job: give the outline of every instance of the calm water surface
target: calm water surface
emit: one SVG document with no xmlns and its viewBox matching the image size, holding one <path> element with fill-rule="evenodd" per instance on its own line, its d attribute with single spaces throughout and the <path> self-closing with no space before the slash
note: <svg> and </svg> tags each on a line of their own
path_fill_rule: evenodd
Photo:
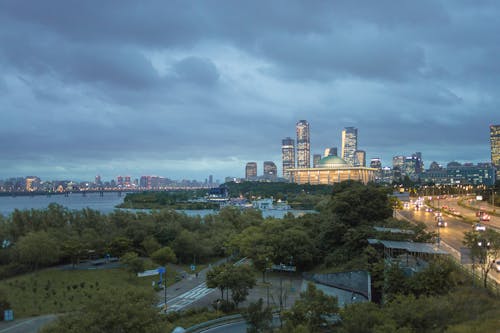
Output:
<svg viewBox="0 0 500 333">
<path fill-rule="evenodd" d="M 122 203 L 125 196 L 124 192 L 121 197 L 116 193 L 107 193 L 105 192 L 102 197 L 97 193 L 89 193 L 85 195 L 74 193 L 68 196 L 60 195 L 52 195 L 48 196 L 44 195 L 28 196 L 0 196 L 0 214 L 7 216 L 12 213 L 15 209 L 23 210 L 30 209 L 45 209 L 51 203 L 57 203 L 71 210 L 80 210 L 84 208 L 91 208 L 105 214 L 112 212 L 116 209 L 115 206 Z M 273 216 L 271 217 L 282 218 L 288 211 L 297 216 L 315 211 L 297 210 L 280 211 L 278 210 L 267 210 L 263 212 L 263 217 Z M 189 216 L 194 216 L 198 215 L 203 216 L 210 214 L 217 214 L 217 210 L 183 210 L 181 211 Z M 136 211 L 131 209 L 125 209 L 131 211 Z M 140 210 L 143 211 L 150 211 L 148 210 Z"/>
</svg>

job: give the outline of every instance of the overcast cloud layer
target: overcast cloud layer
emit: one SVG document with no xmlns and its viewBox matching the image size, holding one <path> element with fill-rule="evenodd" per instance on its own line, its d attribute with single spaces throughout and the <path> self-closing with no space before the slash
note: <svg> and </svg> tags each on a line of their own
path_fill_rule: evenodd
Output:
<svg viewBox="0 0 500 333">
<path fill-rule="evenodd" d="M 500 42 L 500 3 L 496 1 L 199 1 L 0 1 L 0 177 L 37 175 L 45 179 L 62 178 L 91 179 L 98 173 L 106 180 L 121 174 L 136 176 L 154 174 L 176 179 L 204 179 L 210 174 L 221 180 L 226 176 L 243 176 L 246 161 L 257 161 L 262 173 L 262 160 L 274 160 L 281 170 L 281 140 L 288 136 L 295 137 L 295 122 L 304 118 L 310 122 L 312 153 L 321 153 L 326 147 L 339 146 L 343 127 L 358 127 L 359 147 L 367 152 L 367 158 L 381 157 L 384 165 L 390 165 L 393 156 L 421 151 L 427 168 L 432 161 L 489 162 L 489 124 L 500 123 Z"/>
</svg>

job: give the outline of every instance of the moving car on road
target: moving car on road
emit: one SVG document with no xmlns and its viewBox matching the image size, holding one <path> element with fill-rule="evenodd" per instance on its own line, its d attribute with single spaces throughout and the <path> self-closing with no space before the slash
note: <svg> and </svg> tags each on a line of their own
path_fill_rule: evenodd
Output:
<svg viewBox="0 0 500 333">
<path fill-rule="evenodd" d="M 438 216 L 437 225 L 439 227 L 447 227 L 447 222 L 445 222 L 443 218 L 440 216 L 439 218 Z"/>
<path fill-rule="evenodd" d="M 500 259 L 496 259 L 492 264 L 493 268 L 498 272 L 500 272 Z"/>
<path fill-rule="evenodd" d="M 486 230 L 486 226 L 480 223 L 476 223 L 474 226 L 474 230 L 477 231 L 484 231 Z"/>
</svg>

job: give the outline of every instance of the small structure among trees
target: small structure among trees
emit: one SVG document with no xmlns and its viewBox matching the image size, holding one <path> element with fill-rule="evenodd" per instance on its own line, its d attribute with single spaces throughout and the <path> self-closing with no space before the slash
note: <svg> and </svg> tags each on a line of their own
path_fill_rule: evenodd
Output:
<svg viewBox="0 0 500 333">
<path fill-rule="evenodd" d="M 394 241 L 374 239 L 368 239 L 369 244 L 376 247 L 381 245 L 382 246 L 385 262 L 391 264 L 397 264 L 400 268 L 404 270 L 406 274 L 410 275 L 427 267 L 427 263 L 430 258 L 437 256 L 450 255 L 447 251 L 437 247 L 430 243 L 424 243 L 405 241 Z"/>
</svg>

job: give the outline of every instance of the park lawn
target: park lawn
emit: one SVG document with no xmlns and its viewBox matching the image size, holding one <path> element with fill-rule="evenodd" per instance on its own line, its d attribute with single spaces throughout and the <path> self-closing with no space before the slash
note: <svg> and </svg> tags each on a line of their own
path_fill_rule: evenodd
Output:
<svg viewBox="0 0 500 333">
<path fill-rule="evenodd" d="M 56 268 L 51 268 L 7 279 L 0 281 L 0 289 L 4 291 L 13 310 L 15 318 L 19 318 L 57 313 L 63 313 L 77 310 L 96 293 L 107 288 L 137 288 L 145 290 L 152 290 L 152 281 L 158 280 L 159 276 L 152 276 L 139 278 L 121 268 L 86 270 L 63 270 Z M 172 284 L 175 279 L 175 272 L 167 272 L 167 283 Z"/>
</svg>

